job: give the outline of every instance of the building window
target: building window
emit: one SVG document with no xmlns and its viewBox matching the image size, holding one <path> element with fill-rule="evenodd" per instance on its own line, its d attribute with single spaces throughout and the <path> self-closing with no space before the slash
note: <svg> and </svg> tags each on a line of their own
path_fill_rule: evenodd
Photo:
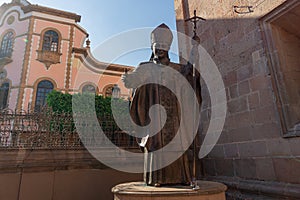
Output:
<svg viewBox="0 0 300 200">
<path fill-rule="evenodd" d="M 14 36 L 13 32 L 9 31 L 11 32 L 6 33 L 3 37 L 1 43 L 0 54 L 0 58 L 7 57 L 11 57 L 12 52 L 13 48 L 13 44 Z"/>
<path fill-rule="evenodd" d="M 299 13 L 300 13 L 300 1 L 287 1 L 276 9 L 262 18 L 262 26 L 264 30 L 266 44 L 271 67 L 271 72 L 278 108 L 283 129 L 284 137 L 300 136 L 300 73 L 299 69 L 300 63 L 299 55 L 300 49 L 300 27 L 294 25 L 300 23 Z"/>
<path fill-rule="evenodd" d="M 110 85 L 105 88 L 105 94 L 104 92 L 105 97 L 112 97 L 112 94 L 114 85 Z"/>
<path fill-rule="evenodd" d="M 8 101 L 9 85 L 9 83 L 3 83 L 0 88 L 0 109 L 3 109 L 7 107 L 8 105 L 7 101 Z"/>
<path fill-rule="evenodd" d="M 82 88 L 82 93 L 92 93 L 96 94 L 96 90 L 95 86 L 94 86 L 90 84 L 86 85 Z"/>
<path fill-rule="evenodd" d="M 60 53 L 60 36 L 58 32 L 53 30 L 48 30 L 46 31 L 45 31 L 41 39 L 42 41 L 39 50 L 37 50 L 38 54 L 37 60 L 43 63 L 44 63 L 46 68 L 49 69 L 51 65 L 56 64 L 61 62 L 60 60 L 62 53 Z"/>
<path fill-rule="evenodd" d="M 46 31 L 43 38 L 43 45 L 42 50 L 45 51 L 58 52 L 59 37 L 58 33 L 52 30 L 48 30 L 50 31 Z"/>
<path fill-rule="evenodd" d="M 35 104 L 35 111 L 40 111 L 41 109 L 46 103 L 47 94 L 48 94 L 54 89 L 54 85 L 49 81 L 45 80 L 40 82 L 39 81 L 37 88 Z"/>
</svg>

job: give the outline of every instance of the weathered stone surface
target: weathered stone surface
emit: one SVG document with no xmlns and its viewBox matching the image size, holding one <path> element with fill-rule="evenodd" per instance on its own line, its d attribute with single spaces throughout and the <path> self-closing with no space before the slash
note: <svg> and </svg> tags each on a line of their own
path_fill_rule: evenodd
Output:
<svg viewBox="0 0 300 200">
<path fill-rule="evenodd" d="M 224 144 L 225 158 L 237 158 L 239 157 L 239 153 L 238 146 L 237 144 L 226 144 L 225 146 Z"/>
<path fill-rule="evenodd" d="M 236 176 L 241 178 L 252 179 L 254 178 L 255 179 L 257 178 L 256 169 L 256 164 L 254 159 L 236 159 L 238 160 L 234 160 L 234 165 Z"/>
<path fill-rule="evenodd" d="M 268 154 L 266 142 L 264 141 L 253 141 L 255 142 L 250 141 L 252 142 L 240 143 L 238 145 L 240 156 L 242 158 L 260 157 L 266 156 Z"/>
<path fill-rule="evenodd" d="M 259 1 L 254 0 L 244 1 L 224 1 L 220 0 L 204 1 L 189 0 L 187 1 L 175 1 L 176 13 L 186 13 L 185 18 L 192 16 L 194 8 L 199 16 L 206 18 L 206 22 L 198 22 L 198 34 L 201 39 L 201 45 L 209 52 L 222 75 L 226 91 L 228 109 L 224 129 L 216 147 L 207 158 L 203 160 L 204 172 L 204 177 L 211 176 L 215 178 L 224 177 L 232 177 L 250 182 L 255 180 L 272 181 L 265 185 L 259 184 L 258 188 L 238 181 L 230 185 L 230 189 L 241 186 L 242 191 L 234 190 L 232 199 L 251 199 L 249 195 L 244 193 L 247 187 L 252 195 L 256 191 L 263 191 L 262 199 L 272 199 L 272 193 L 280 196 L 279 200 L 283 196 L 300 198 L 299 193 L 295 194 L 293 188 L 280 190 L 281 181 L 286 189 L 289 183 L 299 183 L 299 163 L 300 151 L 299 138 L 293 137 L 288 139 L 282 136 L 286 136 L 283 122 L 293 131 L 299 115 L 299 100 L 298 96 L 299 74 L 296 69 L 299 69 L 299 39 L 294 39 L 299 32 L 292 34 L 280 27 L 291 23 L 287 20 L 276 21 L 276 31 L 272 25 L 272 30 L 281 37 L 272 38 L 280 41 L 268 44 L 264 32 L 269 30 L 261 25 L 262 17 L 270 12 L 275 13 L 280 10 L 277 7 L 283 4 L 287 5 L 298 1 L 275 0 Z M 254 12 L 245 14 L 239 14 L 233 11 L 233 5 L 239 6 L 252 5 Z M 279 56 L 286 62 L 283 66 L 281 61 L 276 62 L 275 68 L 281 69 L 278 72 L 272 68 L 270 56 Z M 277 92 L 275 75 L 280 80 L 286 78 L 277 86 L 282 93 L 279 97 Z M 186 34 L 191 35 L 193 30 L 191 24 L 180 22 L 189 28 Z M 275 46 L 277 50 L 273 52 L 268 51 L 269 46 Z M 209 98 L 209 93 L 203 93 L 203 99 Z M 210 105 L 206 102 L 205 109 L 209 110 Z M 257 193 L 254 199 L 259 199 L 260 192 Z M 278 50 L 284 52 L 281 56 Z M 222 167 L 222 158 L 225 163 Z M 297 16 L 295 12 L 290 15 Z M 284 10 L 284 5 L 279 8 Z M 300 29 L 294 26 L 294 30 Z M 282 114 L 281 109 L 286 110 Z M 209 125 L 206 120 L 205 126 Z M 231 170 L 233 162 L 233 173 Z M 285 89 L 287 83 L 289 87 Z"/>
<path fill-rule="evenodd" d="M 268 158 L 257 158 L 256 160 L 255 158 L 256 167 L 257 177 L 259 180 L 268 181 L 275 181 L 276 179 L 276 177 L 273 165 L 272 159 Z"/>
<path fill-rule="evenodd" d="M 299 158 L 295 157 L 293 158 L 274 158 L 273 160 L 276 177 L 276 180 L 283 182 L 287 182 L 291 183 L 300 184 L 299 173 L 300 175 L 300 165 Z"/>
</svg>

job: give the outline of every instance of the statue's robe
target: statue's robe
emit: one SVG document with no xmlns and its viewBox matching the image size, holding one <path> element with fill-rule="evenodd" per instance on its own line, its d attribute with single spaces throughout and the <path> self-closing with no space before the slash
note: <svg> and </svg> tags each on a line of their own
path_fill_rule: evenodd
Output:
<svg viewBox="0 0 300 200">
<path fill-rule="evenodd" d="M 142 148 L 145 154 L 144 167 L 145 167 L 144 180 L 148 186 L 157 184 L 161 185 L 172 184 L 190 184 L 191 180 L 191 171 L 187 151 L 175 161 L 169 165 L 161 169 L 155 171 L 151 171 L 164 159 L 159 155 L 154 155 L 153 152 L 162 148 L 172 140 L 176 134 L 180 125 L 181 116 L 181 112 L 179 104 L 180 99 L 177 99 L 175 95 L 166 87 L 156 84 L 147 84 L 140 87 L 136 88 L 133 97 L 130 108 L 130 114 L 134 122 L 138 125 L 143 127 L 148 125 L 150 123 L 156 123 L 160 131 L 153 136 L 146 139 L 146 143 Z M 170 79 L 169 74 L 165 74 L 164 67 L 166 66 L 161 65 L 160 69 L 152 71 L 151 69 L 151 65 L 158 65 L 151 62 L 144 63 L 141 63 L 132 74 L 132 78 L 138 80 L 138 82 L 145 82 L 149 79 L 159 79 L 163 80 Z M 196 92 L 199 103 L 200 101 L 200 87 L 199 74 L 197 74 L 195 83 L 192 73 L 191 65 L 188 70 L 186 66 L 173 63 L 170 63 L 168 66 L 176 70 L 186 77 L 191 86 L 196 83 Z M 159 104 L 165 108 L 167 115 L 167 119 L 165 125 L 161 128 L 161 113 L 156 113 L 151 122 L 150 120 L 149 113 L 149 108 L 154 104 Z M 176 80 L 168 81 L 167 85 L 173 85 L 175 89 L 179 92 L 181 97 L 184 95 L 185 89 L 178 85 Z M 146 65 L 149 69 L 146 73 L 142 72 L 141 68 Z M 181 151 L 182 144 L 176 144 L 179 151 Z"/>
</svg>

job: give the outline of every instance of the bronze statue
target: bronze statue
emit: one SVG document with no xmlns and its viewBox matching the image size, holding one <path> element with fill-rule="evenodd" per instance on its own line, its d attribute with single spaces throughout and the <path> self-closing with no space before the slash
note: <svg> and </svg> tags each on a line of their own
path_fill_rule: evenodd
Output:
<svg viewBox="0 0 300 200">
<path fill-rule="evenodd" d="M 155 76 L 163 80 L 169 75 L 164 73 L 164 69 L 167 66 L 179 72 L 186 77 L 190 84 L 197 83 L 193 87 L 197 94 L 198 100 L 200 103 L 200 87 L 199 74 L 196 72 L 196 82 L 193 73 L 193 67 L 191 64 L 183 65 L 177 64 L 170 61 L 168 52 L 170 48 L 173 39 L 173 35 L 168 26 L 162 24 L 151 32 L 152 51 L 152 55 L 149 62 L 143 62 L 136 68 L 134 72 L 123 75 L 123 80 L 126 87 L 135 89 L 130 107 L 130 114 L 134 122 L 140 126 L 147 126 L 151 121 L 149 115 L 149 108 L 154 105 L 158 104 L 164 107 L 167 115 L 166 121 L 163 127 L 160 127 L 159 132 L 153 136 L 150 137 L 146 136 L 139 143 L 145 155 L 145 167 L 144 180 L 147 185 L 155 186 L 172 185 L 176 184 L 185 185 L 191 185 L 191 174 L 190 163 L 188 159 L 188 152 L 184 153 L 181 157 L 171 164 L 161 169 L 154 171 L 150 169 L 163 159 L 156 157 L 151 153 L 162 148 L 172 140 L 176 133 L 180 124 L 180 119 L 181 113 L 177 98 L 167 87 L 156 84 L 148 84 L 138 87 L 137 80 L 141 81 L 149 79 Z M 151 64 L 160 66 L 158 71 L 146 73 L 141 72 L 144 65 L 151 66 Z M 160 113 L 155 113 L 152 123 L 157 123 L 157 126 L 160 126 Z M 176 80 L 169 81 L 168 77 L 168 84 L 176 84 Z M 178 88 L 183 91 L 185 88 Z"/>
</svg>

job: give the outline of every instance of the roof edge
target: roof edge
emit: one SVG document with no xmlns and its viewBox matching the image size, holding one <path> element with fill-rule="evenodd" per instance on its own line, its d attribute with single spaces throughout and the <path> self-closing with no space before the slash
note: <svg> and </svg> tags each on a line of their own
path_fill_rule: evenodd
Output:
<svg viewBox="0 0 300 200">
<path fill-rule="evenodd" d="M 85 58 L 85 62 L 89 63 L 90 65 L 95 67 L 96 68 L 101 69 L 105 69 L 118 72 L 132 71 L 135 68 L 131 66 L 121 65 L 122 64 L 107 63 L 99 61 L 95 58 L 92 55 L 89 48 L 73 48 L 73 52 L 79 54 L 80 54 Z"/>
<path fill-rule="evenodd" d="M 52 8 L 42 6 L 35 4 L 36 5 L 31 4 L 30 5 L 24 6 L 21 7 L 21 8 L 25 14 L 26 13 L 34 11 L 47 14 L 53 15 L 70 19 L 74 19 L 76 23 L 81 21 L 81 16 L 75 13 L 64 11 Z"/>
</svg>

